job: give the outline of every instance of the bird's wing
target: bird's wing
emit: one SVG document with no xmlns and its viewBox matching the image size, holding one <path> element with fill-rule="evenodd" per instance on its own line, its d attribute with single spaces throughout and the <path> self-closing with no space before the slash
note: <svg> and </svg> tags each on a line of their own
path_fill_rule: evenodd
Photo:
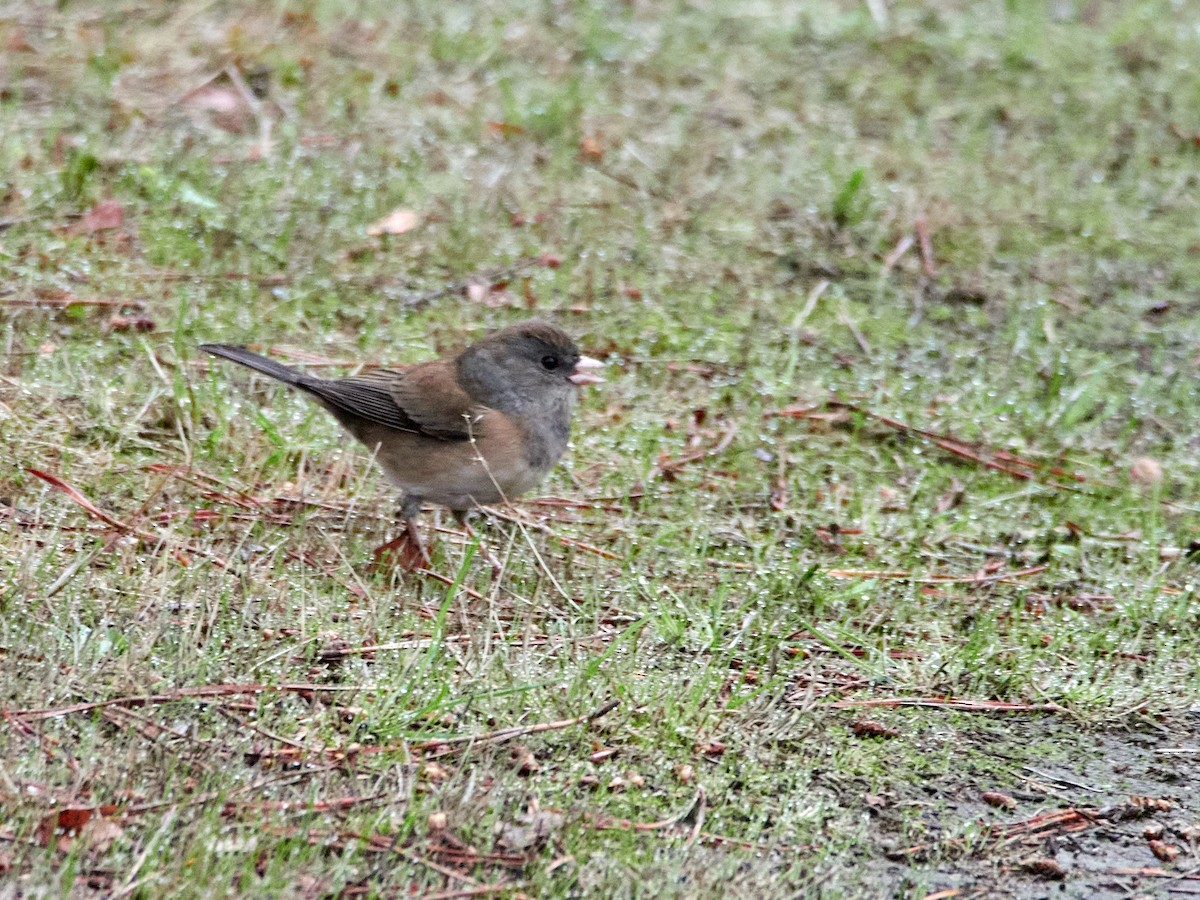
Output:
<svg viewBox="0 0 1200 900">
<path fill-rule="evenodd" d="M 421 426 L 396 404 L 389 389 L 390 378 L 398 377 L 399 373 L 380 370 L 360 375 L 334 380 L 305 378 L 296 385 L 319 398 L 336 416 L 347 424 L 354 418 L 365 420 L 402 431 L 421 433 Z"/>
<path fill-rule="evenodd" d="M 452 366 L 442 360 L 409 367 L 389 382 L 390 394 L 396 406 L 426 434 L 447 440 L 464 440 L 479 436 L 476 428 L 483 410 L 460 386 Z"/>
<path fill-rule="evenodd" d="M 304 379 L 298 386 L 316 395 L 341 419 L 348 422 L 344 417 L 357 418 L 398 430 L 419 434 L 442 440 L 468 440 L 472 435 L 472 423 L 477 421 L 480 409 L 459 386 L 451 368 L 439 361 L 400 369 L 382 369 L 338 380 Z"/>
</svg>

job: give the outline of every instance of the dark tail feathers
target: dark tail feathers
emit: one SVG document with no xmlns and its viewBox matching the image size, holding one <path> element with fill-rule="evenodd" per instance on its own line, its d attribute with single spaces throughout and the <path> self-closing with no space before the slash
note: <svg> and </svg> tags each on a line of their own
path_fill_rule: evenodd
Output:
<svg viewBox="0 0 1200 900">
<path fill-rule="evenodd" d="M 299 371 L 242 347 L 223 344 L 202 344 L 199 348 L 207 353 L 233 361 L 292 386 L 306 388 L 313 379 Z"/>
</svg>

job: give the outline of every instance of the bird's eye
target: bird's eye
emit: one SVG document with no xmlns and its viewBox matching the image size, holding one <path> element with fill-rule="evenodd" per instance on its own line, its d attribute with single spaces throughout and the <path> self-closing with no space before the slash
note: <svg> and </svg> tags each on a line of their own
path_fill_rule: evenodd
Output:
<svg viewBox="0 0 1200 900">
<path fill-rule="evenodd" d="M 541 358 L 541 365 L 547 370 L 554 370 L 558 368 L 560 364 L 558 357 L 554 355 L 547 355 Z"/>
</svg>

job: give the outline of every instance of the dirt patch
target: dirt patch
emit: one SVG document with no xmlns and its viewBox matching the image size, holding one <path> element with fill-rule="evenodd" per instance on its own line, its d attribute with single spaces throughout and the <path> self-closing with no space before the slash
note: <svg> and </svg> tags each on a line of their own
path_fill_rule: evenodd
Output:
<svg viewBox="0 0 1200 900">
<path fill-rule="evenodd" d="M 1165 725 L 1154 723 L 1142 730 L 1082 731 L 1051 719 L 1017 722 L 995 721 L 971 733 L 960 732 L 962 768 L 913 788 L 911 795 L 882 798 L 875 817 L 878 838 L 889 859 L 879 864 L 879 886 L 907 886 L 915 896 L 966 897 L 978 896 L 1103 898 L 1200 896 L 1200 754 L 1175 751 L 1200 748 L 1200 723 L 1194 718 Z M 912 834 L 914 818 L 926 829 L 927 839 L 906 845 L 902 837 Z"/>
</svg>

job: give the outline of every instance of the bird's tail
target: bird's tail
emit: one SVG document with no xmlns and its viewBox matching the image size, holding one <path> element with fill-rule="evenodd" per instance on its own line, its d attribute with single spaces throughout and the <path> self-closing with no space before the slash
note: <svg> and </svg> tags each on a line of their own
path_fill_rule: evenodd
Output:
<svg viewBox="0 0 1200 900">
<path fill-rule="evenodd" d="M 311 378 L 299 371 L 242 347 L 223 344 L 202 344 L 199 348 L 207 353 L 233 361 L 294 387 L 306 387 Z"/>
</svg>

